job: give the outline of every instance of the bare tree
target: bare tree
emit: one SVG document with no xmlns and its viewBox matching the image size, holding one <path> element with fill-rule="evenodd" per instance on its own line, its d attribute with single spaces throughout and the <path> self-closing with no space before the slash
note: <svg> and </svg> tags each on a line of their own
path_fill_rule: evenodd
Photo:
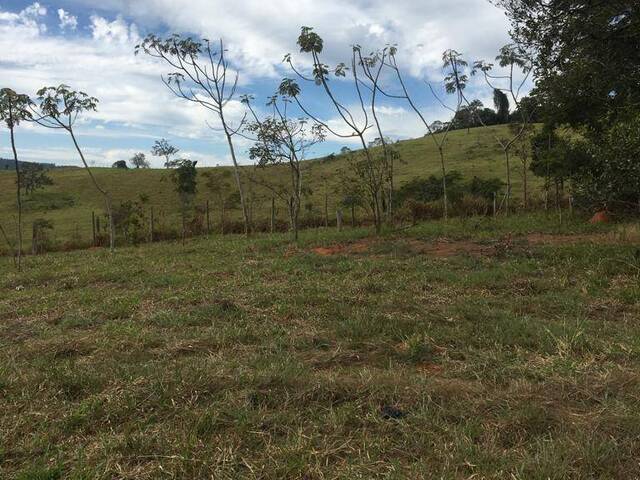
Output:
<svg viewBox="0 0 640 480">
<path fill-rule="evenodd" d="M 516 112 L 519 114 L 519 127 L 512 131 L 508 138 L 494 137 L 502 149 L 505 157 L 507 180 L 507 191 L 505 199 L 506 214 L 509 215 L 511 191 L 512 189 L 511 180 L 510 155 L 512 146 L 528 131 L 534 112 L 527 108 L 525 104 L 521 102 L 523 89 L 532 72 L 532 60 L 529 54 L 522 48 L 514 44 L 502 46 L 496 58 L 499 66 L 506 70 L 506 74 L 493 74 L 494 64 L 479 60 L 474 63 L 472 75 L 480 72 L 483 76 L 486 83 L 494 92 L 497 98 L 502 98 L 501 103 L 506 103 L 505 98 L 512 101 Z M 516 78 L 520 72 L 520 79 Z"/>
<path fill-rule="evenodd" d="M 362 78 L 359 71 L 360 47 L 356 46 L 352 48 L 351 64 L 349 68 L 344 62 L 339 64 L 331 70 L 336 77 L 346 77 L 348 72 L 352 78 L 358 106 L 353 112 L 349 109 L 337 98 L 333 88 L 329 83 L 330 68 L 321 59 L 321 54 L 323 50 L 323 39 L 310 27 L 302 27 L 300 35 L 297 42 L 301 52 L 310 54 L 312 61 L 312 75 L 308 76 L 304 74 L 294 66 L 290 54 L 285 55 L 285 60 L 297 76 L 304 81 L 313 83 L 322 88 L 330 104 L 335 110 L 339 119 L 350 129 L 349 133 L 340 133 L 313 114 L 302 103 L 299 97 L 301 90 L 296 81 L 292 79 L 284 79 L 280 86 L 279 93 L 293 99 L 306 116 L 322 126 L 328 132 L 340 138 L 358 138 L 363 151 L 349 155 L 351 159 L 356 160 L 353 166 L 359 177 L 366 185 L 368 201 L 373 215 L 376 231 L 380 232 L 382 225 L 382 195 L 387 171 L 383 158 L 376 158 L 365 138 L 366 132 L 373 127 L 370 117 L 370 110 L 366 104 L 362 83 Z M 355 119 L 359 115 L 361 119 Z M 376 91 L 375 87 L 371 90 Z"/>
<path fill-rule="evenodd" d="M 10 134 L 11 147 L 13 152 L 16 176 L 17 224 L 17 268 L 21 271 L 22 263 L 23 238 L 22 233 L 22 185 L 20 165 L 17 152 L 15 140 L 15 128 L 24 120 L 31 120 L 31 115 L 29 108 L 32 103 L 27 95 L 19 94 L 8 88 L 3 88 L 0 92 L 0 120 L 4 122 L 9 130 Z"/>
<path fill-rule="evenodd" d="M 232 73 L 225 53 L 224 42 L 220 40 L 217 50 L 208 39 L 196 40 L 176 34 L 163 39 L 152 34 L 146 37 L 142 43 L 135 48 L 136 55 L 141 51 L 150 56 L 161 60 L 176 70 L 162 78 L 163 83 L 178 97 L 199 105 L 215 114 L 222 125 L 221 129 L 227 141 L 234 168 L 234 172 L 242 210 L 246 235 L 250 234 L 250 224 L 245 195 L 234 145 L 233 138 L 244 126 L 244 118 L 236 127 L 232 126 L 226 114 L 226 108 L 237 92 L 238 72 Z"/>
<path fill-rule="evenodd" d="M 505 211 L 508 216 L 510 209 L 510 200 L 512 187 L 510 157 L 511 149 L 529 127 L 534 112 L 522 102 L 521 93 L 532 72 L 532 61 L 529 55 L 521 48 L 515 45 L 507 45 L 501 48 L 496 60 L 501 68 L 506 69 L 506 74 L 493 74 L 494 64 L 480 60 L 475 62 L 471 71 L 471 75 L 482 74 L 486 83 L 493 91 L 500 104 L 504 104 L 504 95 L 511 99 L 520 118 L 520 127 L 507 138 L 503 138 L 497 135 L 493 134 L 496 141 L 501 148 L 505 158 L 507 189 L 505 197 Z M 464 86 L 469 78 L 462 70 L 452 70 L 449 81 L 450 90 L 457 92 L 468 106 L 472 104 L 464 93 Z M 478 122 L 485 127 L 487 126 L 479 115 L 477 115 Z M 519 70 L 521 74 L 520 79 L 516 79 Z"/>
<path fill-rule="evenodd" d="M 256 143 L 249 150 L 250 158 L 257 161 L 258 167 L 285 164 L 289 167 L 290 181 L 289 187 L 282 188 L 265 182 L 260 182 L 286 203 L 288 208 L 292 235 L 294 240 L 298 241 L 299 219 L 303 189 L 302 162 L 310 148 L 325 139 L 324 127 L 317 123 L 310 126 L 307 118 L 291 118 L 288 108 L 292 101 L 288 96 L 274 95 L 269 99 L 267 106 L 271 108 L 271 114 L 266 118 L 260 119 L 250 102 L 250 97 L 246 96 L 242 100 L 248 107 L 253 117 L 253 121 L 248 124 L 247 131 L 256 138 Z"/>
<path fill-rule="evenodd" d="M 77 139 L 74 129 L 76 121 L 81 114 L 97 110 L 98 100 L 82 92 L 72 90 L 68 85 L 60 85 L 56 87 L 44 87 L 37 92 L 38 98 L 38 116 L 34 115 L 33 120 L 40 125 L 48 128 L 65 130 L 70 136 L 77 152 L 94 186 L 103 197 L 109 219 L 110 249 L 113 253 L 115 247 L 115 226 L 113 218 L 112 198 L 109 192 L 102 186 L 98 182 L 90 168 Z"/>
<path fill-rule="evenodd" d="M 381 93 L 389 97 L 405 100 L 420 120 L 437 149 L 439 154 L 442 177 L 443 201 L 443 211 L 444 219 L 448 218 L 448 207 L 447 176 L 445 157 L 444 152 L 449 133 L 453 125 L 453 121 L 442 124 L 436 129 L 433 124 L 429 124 L 410 92 L 405 81 L 397 61 L 397 47 L 389 47 L 387 57 L 383 62 L 394 72 L 402 93 L 390 93 L 380 89 Z M 466 65 L 459 53 L 454 50 L 448 50 L 443 53 L 443 67 L 447 73 L 445 84 L 448 93 L 454 93 L 449 86 L 453 72 L 458 72 L 460 68 Z M 461 95 L 457 95 L 456 108 L 448 107 L 437 95 L 429 83 L 429 88 L 438 101 L 455 116 L 460 109 L 463 101 Z M 466 81 L 463 76 L 459 75 L 458 87 L 462 90 Z"/>
</svg>

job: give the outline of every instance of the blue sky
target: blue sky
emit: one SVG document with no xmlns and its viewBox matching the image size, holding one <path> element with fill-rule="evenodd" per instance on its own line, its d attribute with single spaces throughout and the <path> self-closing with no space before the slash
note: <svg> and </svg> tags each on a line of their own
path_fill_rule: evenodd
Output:
<svg viewBox="0 0 640 480">
<path fill-rule="evenodd" d="M 183 156 L 198 160 L 203 167 L 230 164 L 225 143 L 219 132 L 209 130 L 207 123 L 216 123 L 209 113 L 172 96 L 160 81 L 160 75 L 171 71 L 161 64 L 133 54 L 134 45 L 148 33 L 165 34 L 175 32 L 225 40 L 233 67 L 241 74 L 239 92 L 255 95 L 257 105 L 277 88 L 281 78 L 291 75 L 281 60 L 288 51 L 301 61 L 295 43 L 301 25 L 311 25 L 325 40 L 325 61 L 330 64 L 348 60 L 351 45 L 358 43 L 367 51 L 392 43 L 398 44 L 400 62 L 409 84 L 428 120 L 447 119 L 447 113 L 429 93 L 424 81 L 439 86 L 441 81 L 440 57 L 443 50 L 454 47 L 470 59 L 493 58 L 500 46 L 508 42 L 508 25 L 503 13 L 485 0 L 354 0 L 347 3 L 342 0 L 236 0 L 232 2 L 217 0 L 60 0 L 37 2 L 10 0 L 0 0 L 0 87 L 8 87 L 32 95 L 42 86 L 64 83 L 100 98 L 99 111 L 84 120 L 78 127 L 82 143 L 92 164 L 105 167 L 120 159 L 128 159 L 137 151 L 145 152 L 155 167 L 161 166 L 162 160 L 150 158 L 149 150 L 156 139 L 165 137 L 180 148 Z M 75 165 L 79 163 L 65 134 L 25 125 L 17 134 L 22 159 Z M 395 139 L 412 138 L 426 133 L 404 103 L 390 101 L 383 105 L 381 118 L 385 134 Z M 338 126 L 335 113 L 330 109 L 322 91 L 312 85 L 304 85 L 304 102 L 325 121 Z M 352 85 L 342 80 L 333 80 L 340 98 L 347 105 L 355 101 Z M 309 155 L 319 155 L 338 150 L 350 142 L 331 138 Z M 479 82 L 470 86 L 468 94 L 490 104 L 491 92 Z M 7 130 L 0 129 L 0 156 L 10 157 Z M 243 114 L 242 104 L 229 104 L 229 116 L 238 121 Z M 246 153 L 249 143 L 238 139 L 239 152 L 244 164 L 249 162 Z"/>
</svg>

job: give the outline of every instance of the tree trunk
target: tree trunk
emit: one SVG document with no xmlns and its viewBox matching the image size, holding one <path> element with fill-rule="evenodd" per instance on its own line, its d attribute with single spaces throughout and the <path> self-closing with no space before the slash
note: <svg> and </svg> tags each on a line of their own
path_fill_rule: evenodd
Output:
<svg viewBox="0 0 640 480">
<path fill-rule="evenodd" d="M 67 129 L 70 135 L 83 164 L 89 175 L 95 188 L 102 194 L 105 200 L 109 220 L 110 246 L 110 250 L 112 253 L 115 249 L 115 228 L 112 210 L 112 200 L 108 192 L 100 187 L 91 171 L 82 151 L 71 128 Z"/>
<path fill-rule="evenodd" d="M 442 177 L 443 193 L 443 215 L 445 220 L 449 219 L 448 218 L 448 195 L 447 190 L 446 171 L 443 151 L 440 146 L 439 151 L 441 166 Z"/>
<path fill-rule="evenodd" d="M 505 208 L 506 216 L 509 216 L 510 212 L 510 205 L 511 185 L 510 162 L 509 151 L 505 148 L 506 173 L 507 181 L 507 191 L 505 199 Z"/>
<path fill-rule="evenodd" d="M 356 224 L 355 213 L 355 205 L 352 204 L 351 207 L 351 218 L 352 228 L 355 228 Z"/>
<path fill-rule="evenodd" d="M 229 131 L 223 114 L 220 111 L 220 118 L 223 125 L 229 148 L 234 168 L 234 174 L 239 194 L 241 206 L 243 214 L 245 236 L 250 236 L 250 221 L 243 188 L 240 176 L 240 172 L 231 135 Z"/>
<path fill-rule="evenodd" d="M 16 191 L 18 216 L 17 225 L 17 236 L 18 240 L 17 251 L 17 267 L 18 271 L 21 271 L 22 265 L 22 251 L 23 247 L 22 228 L 22 211 L 21 188 L 21 177 L 17 152 L 15 145 L 14 128 L 10 127 L 11 144 L 14 157 L 16 176 Z"/>
<path fill-rule="evenodd" d="M 528 186 L 527 165 L 525 161 L 523 164 L 523 203 L 525 210 L 528 210 L 529 205 L 528 202 Z"/>
</svg>

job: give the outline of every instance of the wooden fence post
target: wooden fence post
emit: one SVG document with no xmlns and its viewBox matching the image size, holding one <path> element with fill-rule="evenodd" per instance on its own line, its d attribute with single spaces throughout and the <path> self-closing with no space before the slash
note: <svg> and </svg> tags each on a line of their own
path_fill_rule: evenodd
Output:
<svg viewBox="0 0 640 480">
<path fill-rule="evenodd" d="M 149 235 L 151 244 L 153 241 L 154 243 L 154 233 L 155 227 L 154 222 L 155 224 L 154 210 L 153 205 L 150 210 L 150 235 Z"/>
<path fill-rule="evenodd" d="M 206 227 L 207 235 L 211 234 L 210 233 L 210 214 L 209 205 L 209 201 L 207 198 L 206 203 Z"/>
<path fill-rule="evenodd" d="M 95 247 L 97 242 L 96 237 L 96 222 L 95 213 L 96 212 L 92 211 L 92 234 L 93 244 L 91 244 Z"/>
<path fill-rule="evenodd" d="M 329 224 L 328 202 L 328 194 L 325 193 L 325 202 L 324 206 L 325 210 L 325 228 L 328 228 Z"/>
<path fill-rule="evenodd" d="M 222 199 L 221 210 L 221 235 L 224 235 L 225 233 L 225 201 L 226 200 Z"/>
<path fill-rule="evenodd" d="M 493 216 L 496 217 L 497 213 L 497 194 L 495 191 L 493 194 Z"/>
<path fill-rule="evenodd" d="M 272 197 L 271 202 L 271 206 L 270 227 L 270 233 L 273 234 L 275 230 L 275 197 Z"/>
</svg>

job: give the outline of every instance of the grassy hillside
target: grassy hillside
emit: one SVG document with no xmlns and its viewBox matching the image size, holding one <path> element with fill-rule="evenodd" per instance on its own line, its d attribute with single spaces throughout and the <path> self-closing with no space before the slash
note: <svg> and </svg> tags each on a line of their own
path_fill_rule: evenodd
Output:
<svg viewBox="0 0 640 480">
<path fill-rule="evenodd" d="M 36 193 L 25 201 L 25 237 L 30 237 L 30 223 L 37 218 L 45 218 L 54 222 L 54 239 L 62 240 L 74 237 L 89 239 L 91 234 L 91 212 L 101 213 L 105 210 L 102 200 L 96 193 L 84 169 L 62 169 L 51 172 L 55 185 Z M 154 206 L 155 213 L 169 224 L 178 225 L 178 202 L 166 170 L 133 170 L 95 169 L 96 178 L 112 193 L 115 202 L 136 200 L 142 193 L 149 198 L 148 207 Z M 508 135 L 507 128 L 503 126 L 492 127 L 492 133 L 483 128 L 451 132 L 446 147 L 447 169 L 460 171 L 470 178 L 476 175 L 483 178 L 495 176 L 505 179 L 505 168 L 502 154 L 492 135 Z M 400 142 L 397 146 L 402 158 L 396 169 L 398 185 L 416 177 L 440 173 L 439 158 L 431 138 L 421 138 Z M 326 191 L 329 195 L 330 212 L 335 212 L 335 205 L 340 199 L 336 192 L 336 172 L 347 164 L 345 159 L 338 157 L 332 161 L 309 161 L 305 178 L 314 193 L 305 202 L 313 205 L 313 213 L 320 215 L 324 210 L 324 197 Z M 11 234 L 14 230 L 15 194 L 14 175 L 11 171 L 0 171 L 0 224 Z M 202 174 L 207 170 L 214 171 L 218 174 L 225 171 L 230 175 L 230 168 L 199 169 L 199 190 L 197 202 L 202 205 L 208 198 L 211 202 L 212 216 L 215 225 L 219 217 L 219 197 L 204 186 Z M 266 189 L 256 185 L 248 184 L 254 197 L 254 218 L 267 218 L 272 194 Z M 286 168 L 268 168 L 257 173 L 270 180 L 286 181 Z M 521 182 L 517 160 L 514 159 L 512 176 L 515 196 L 519 194 Z M 224 193 L 226 198 L 235 190 L 231 176 L 226 179 L 229 184 Z M 286 215 L 285 205 L 278 201 L 278 216 L 284 219 Z M 232 217 L 239 218 L 239 210 L 227 212 Z"/>
<path fill-rule="evenodd" d="M 639 479 L 640 395 L 640 293 L 635 245 L 583 221 L 560 225 L 556 216 L 432 221 L 396 234 L 367 239 L 368 230 L 306 230 L 295 248 L 286 235 L 192 239 L 186 245 L 163 243 L 121 249 L 113 256 L 103 249 L 28 257 L 24 273 L 17 273 L 6 260 L 0 266 L 0 479 L 360 479 Z"/>
</svg>

